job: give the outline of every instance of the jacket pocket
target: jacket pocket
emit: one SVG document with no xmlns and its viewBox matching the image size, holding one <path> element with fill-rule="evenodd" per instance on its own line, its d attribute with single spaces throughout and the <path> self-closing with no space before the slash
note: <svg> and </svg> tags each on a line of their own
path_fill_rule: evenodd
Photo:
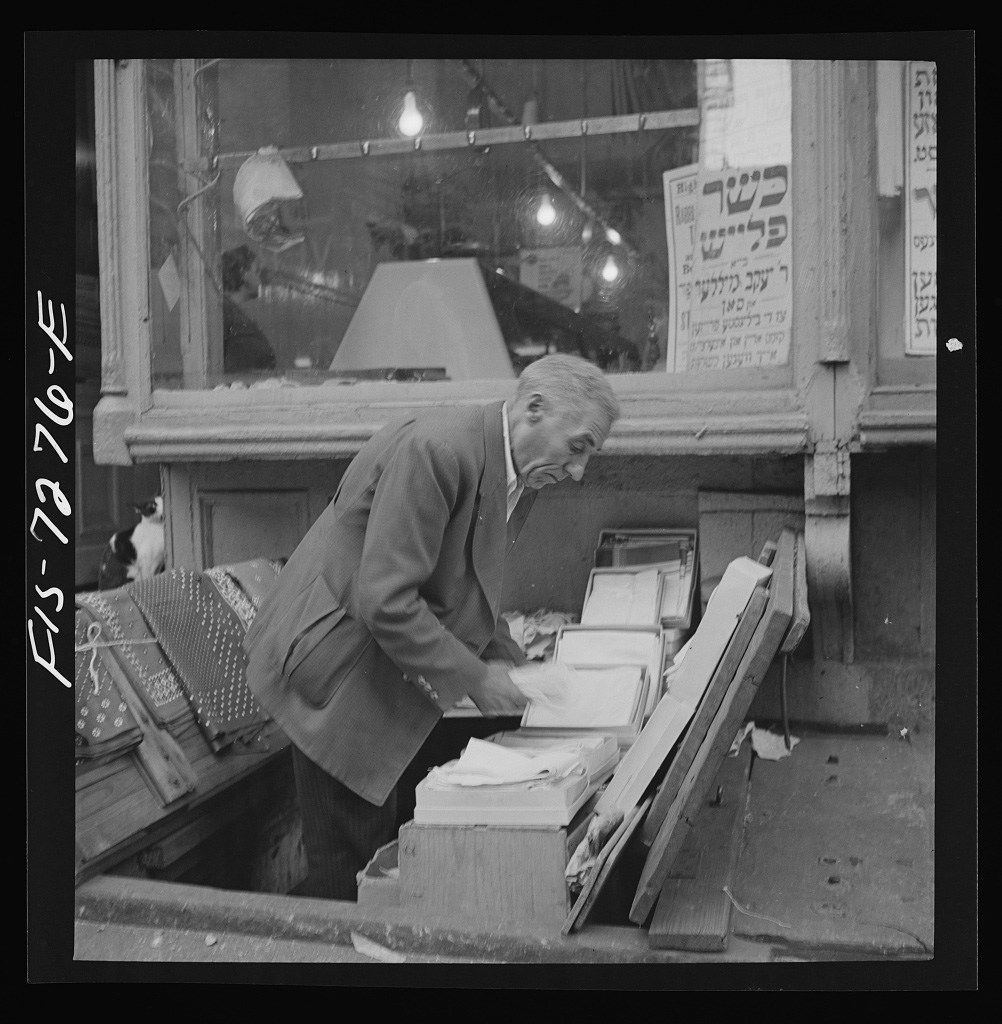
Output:
<svg viewBox="0 0 1002 1024">
<path fill-rule="evenodd" d="M 318 710 L 327 706 L 339 690 L 355 675 L 369 676 L 372 672 L 373 660 L 370 654 L 378 654 L 379 649 L 373 637 L 365 629 L 360 629 L 350 617 L 345 617 L 336 628 L 325 631 L 320 637 L 298 661 L 288 677 L 291 686 L 304 702 Z"/>
<path fill-rule="evenodd" d="M 375 647 L 375 641 L 364 625 L 353 618 L 333 596 L 322 577 L 318 577 L 302 595 L 302 607 L 298 614 L 295 631 L 287 652 L 282 673 L 291 688 L 309 705 L 318 709 L 325 707 L 347 678 L 355 672 L 367 651 Z"/>
<path fill-rule="evenodd" d="M 283 676 L 289 677 L 299 664 L 325 635 L 336 627 L 346 614 L 345 610 L 333 596 L 322 576 L 318 576 L 295 602 L 301 606 L 295 613 L 295 627 L 285 655 L 282 671 Z"/>
</svg>

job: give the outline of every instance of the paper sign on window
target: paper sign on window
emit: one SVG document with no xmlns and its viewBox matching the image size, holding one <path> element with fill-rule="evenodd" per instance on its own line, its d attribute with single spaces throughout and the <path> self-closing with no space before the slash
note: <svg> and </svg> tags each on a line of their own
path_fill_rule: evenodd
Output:
<svg viewBox="0 0 1002 1024">
<path fill-rule="evenodd" d="M 576 311 L 580 309 L 582 298 L 582 268 L 581 249 L 574 247 L 557 247 L 555 248 L 524 250 L 521 255 L 520 270 L 520 283 Z"/>
<path fill-rule="evenodd" d="M 906 236 L 906 308 L 905 355 L 921 355 L 936 354 L 937 291 L 937 243 L 936 207 L 937 157 L 937 104 L 936 63 L 915 61 L 907 63 L 905 188 Z"/>
<path fill-rule="evenodd" d="M 785 163 L 706 172 L 693 165 L 664 173 L 669 259 L 670 306 L 667 368 L 669 372 L 772 367 L 789 363 L 792 311 L 792 197 L 789 165 Z"/>
</svg>

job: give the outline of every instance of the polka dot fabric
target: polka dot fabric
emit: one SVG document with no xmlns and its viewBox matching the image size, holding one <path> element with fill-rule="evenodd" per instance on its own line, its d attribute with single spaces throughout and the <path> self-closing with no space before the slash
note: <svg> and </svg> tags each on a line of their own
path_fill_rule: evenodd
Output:
<svg viewBox="0 0 1002 1024">
<path fill-rule="evenodd" d="M 100 623 L 103 642 L 111 642 L 113 646 L 102 649 L 103 657 L 114 659 L 132 683 L 143 704 L 158 725 L 176 731 L 191 720 L 191 708 L 184 688 L 133 599 L 129 587 L 76 595 L 76 604 Z"/>
<path fill-rule="evenodd" d="M 130 588 L 134 599 L 188 693 L 198 724 L 214 749 L 221 749 L 247 730 L 255 730 L 268 719 L 246 685 L 246 657 L 242 645 L 246 628 L 240 616 L 224 598 L 216 584 L 207 574 L 183 569 L 173 569 L 146 580 L 133 583 Z"/>
<path fill-rule="evenodd" d="M 135 746 L 142 740 L 142 730 L 129 709 L 108 668 L 104 648 L 88 647 L 92 643 L 101 641 L 101 627 L 83 610 L 77 608 L 75 620 L 75 675 L 76 713 L 75 743 L 77 760 L 89 761 L 114 757 Z"/>
</svg>

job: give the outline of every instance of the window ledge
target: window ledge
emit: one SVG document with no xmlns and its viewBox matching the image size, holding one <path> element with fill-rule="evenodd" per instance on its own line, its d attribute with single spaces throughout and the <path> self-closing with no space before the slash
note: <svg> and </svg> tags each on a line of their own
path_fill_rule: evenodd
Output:
<svg viewBox="0 0 1002 1024">
<path fill-rule="evenodd" d="M 387 410 L 388 415 L 374 415 L 351 422 L 317 418 L 307 422 L 276 422 L 243 416 L 224 420 L 217 416 L 196 424 L 180 410 L 148 414 L 125 430 L 124 441 L 134 462 L 177 462 L 272 459 L 285 460 L 350 457 L 398 410 Z M 794 454 L 808 449 L 808 425 L 806 416 L 796 412 L 694 417 L 625 417 L 616 422 L 602 454 Z"/>
</svg>

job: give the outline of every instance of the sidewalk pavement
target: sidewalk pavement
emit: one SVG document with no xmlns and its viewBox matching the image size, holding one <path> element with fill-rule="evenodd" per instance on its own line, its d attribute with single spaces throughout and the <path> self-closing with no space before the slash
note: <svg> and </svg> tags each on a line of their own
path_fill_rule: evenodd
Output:
<svg viewBox="0 0 1002 1024">
<path fill-rule="evenodd" d="M 77 889 L 75 960 L 152 960 L 278 963 L 389 962 L 457 963 L 528 964 L 720 964 L 807 961 L 930 961 L 934 959 L 935 746 L 932 736 L 806 735 L 780 761 L 753 759 L 743 846 L 732 888 L 731 940 L 725 952 L 700 954 L 648 948 L 644 929 L 587 924 L 579 933 L 564 937 L 557 929 L 526 925 L 489 927 L 473 920 L 431 920 L 401 910 L 269 894 L 252 894 L 134 879 L 94 879 Z M 376 944 L 360 953 L 355 936 Z"/>
</svg>

